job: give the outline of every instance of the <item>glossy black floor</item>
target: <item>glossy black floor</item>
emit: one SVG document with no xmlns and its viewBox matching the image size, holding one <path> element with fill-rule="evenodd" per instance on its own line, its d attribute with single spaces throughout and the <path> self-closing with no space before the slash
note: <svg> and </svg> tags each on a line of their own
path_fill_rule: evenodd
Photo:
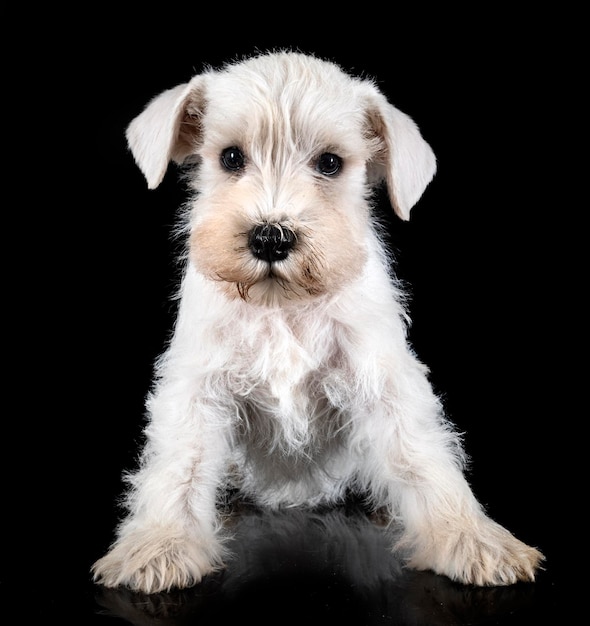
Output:
<svg viewBox="0 0 590 626">
<path fill-rule="evenodd" d="M 92 543 L 90 526 L 79 539 L 79 553 L 73 543 L 69 553 L 61 551 L 62 561 L 54 579 L 50 573 L 30 590 L 33 604 L 21 605 L 21 614 L 33 623 L 71 624 L 105 626 L 132 624 L 137 626 L 300 623 L 304 624 L 397 625 L 430 626 L 480 624 L 561 624 L 568 610 L 559 603 L 560 592 L 554 562 L 550 561 L 536 582 L 496 588 L 478 588 L 456 584 L 444 577 L 405 569 L 388 548 L 396 530 L 385 527 L 378 517 L 367 515 L 357 503 L 352 502 L 340 508 L 309 513 L 297 510 L 269 514 L 243 504 L 237 507 L 227 521 L 234 538 L 230 544 L 233 554 L 225 570 L 209 577 L 194 588 L 146 596 L 122 589 L 112 590 L 91 584 L 87 570 L 89 556 L 101 547 Z M 55 547 L 55 559 L 67 540 L 66 536 Z"/>
</svg>

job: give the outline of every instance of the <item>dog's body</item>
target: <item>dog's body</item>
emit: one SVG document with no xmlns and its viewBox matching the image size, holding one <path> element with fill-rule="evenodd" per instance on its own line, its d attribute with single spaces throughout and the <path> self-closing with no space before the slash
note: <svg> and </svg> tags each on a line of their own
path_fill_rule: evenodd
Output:
<svg viewBox="0 0 590 626">
<path fill-rule="evenodd" d="M 404 525 L 400 544 L 412 568 L 431 569 L 463 583 L 502 585 L 532 579 L 543 557 L 486 516 L 464 479 L 462 445 L 427 380 L 427 370 L 407 344 L 403 295 L 391 275 L 389 259 L 371 212 L 370 193 L 383 180 L 398 217 L 406 219 L 435 173 L 435 157 L 410 118 L 389 104 L 372 82 L 350 77 L 331 63 L 295 52 L 262 54 L 216 71 L 209 70 L 155 98 L 128 128 L 128 143 L 151 189 L 160 184 L 170 160 L 194 164 L 190 180 L 195 192 L 186 215 L 187 251 L 174 336 L 158 364 L 156 382 L 148 400 L 147 440 L 139 470 L 128 477 L 127 513 L 109 553 L 93 565 L 95 579 L 107 586 L 125 585 L 145 593 L 192 585 L 223 562 L 224 550 L 217 504 L 223 488 L 234 486 L 260 504 L 272 507 L 336 503 L 350 490 L 366 494 L 373 507 L 384 507 Z"/>
</svg>

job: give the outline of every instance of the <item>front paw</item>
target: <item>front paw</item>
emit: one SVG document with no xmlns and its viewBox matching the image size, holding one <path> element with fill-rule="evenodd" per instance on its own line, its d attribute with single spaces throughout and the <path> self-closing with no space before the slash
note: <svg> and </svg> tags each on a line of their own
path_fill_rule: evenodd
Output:
<svg viewBox="0 0 590 626">
<path fill-rule="evenodd" d="M 439 574 L 445 575 L 457 582 L 482 586 L 499 586 L 510 585 L 520 581 L 532 582 L 544 558 L 540 551 L 521 542 L 502 526 L 486 517 L 464 525 L 453 534 L 437 535 L 428 544 L 414 543 L 415 550 L 408 564 L 417 569 L 430 569 Z"/>
<path fill-rule="evenodd" d="M 201 581 L 203 577 L 221 566 L 223 557 L 221 545 L 217 539 L 189 535 L 178 529 L 158 526 L 145 529 L 134 530 L 125 534 L 118 539 L 107 554 L 96 562 L 92 568 L 95 581 L 107 587 L 126 586 L 132 590 L 147 593 L 156 593 L 176 588 L 190 587 Z"/>
</svg>

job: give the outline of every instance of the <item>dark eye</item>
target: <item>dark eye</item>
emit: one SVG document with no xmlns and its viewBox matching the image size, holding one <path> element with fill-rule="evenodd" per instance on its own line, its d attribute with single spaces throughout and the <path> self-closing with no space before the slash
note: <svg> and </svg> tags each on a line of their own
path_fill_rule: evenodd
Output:
<svg viewBox="0 0 590 626">
<path fill-rule="evenodd" d="M 317 171 L 326 176 L 332 176 L 336 174 L 341 170 L 342 166 L 342 161 L 340 157 L 332 153 L 327 152 L 320 155 L 317 161 L 316 167 Z"/>
<path fill-rule="evenodd" d="M 229 171 L 235 172 L 240 170 L 244 167 L 245 161 L 244 155 L 239 147 L 233 146 L 223 150 L 220 156 L 220 161 L 223 167 Z"/>
</svg>

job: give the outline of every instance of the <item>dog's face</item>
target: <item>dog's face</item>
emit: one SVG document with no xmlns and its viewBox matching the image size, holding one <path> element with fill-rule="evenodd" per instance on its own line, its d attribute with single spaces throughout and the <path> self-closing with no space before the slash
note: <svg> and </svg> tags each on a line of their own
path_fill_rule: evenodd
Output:
<svg viewBox="0 0 590 626">
<path fill-rule="evenodd" d="M 284 304 L 336 292 L 361 273 L 366 259 L 367 232 L 371 226 L 368 199 L 373 185 L 385 179 L 394 209 L 402 219 L 408 219 L 410 208 L 418 200 L 435 171 L 435 157 L 410 118 L 393 107 L 370 81 L 353 78 L 331 63 L 293 52 L 261 55 L 217 71 L 208 71 L 154 99 L 128 128 L 129 145 L 151 188 L 158 186 L 170 160 L 196 164 L 191 179 L 196 192 L 190 219 L 189 258 L 199 272 L 216 282 L 229 298 L 243 298 L 253 304 Z"/>
</svg>

